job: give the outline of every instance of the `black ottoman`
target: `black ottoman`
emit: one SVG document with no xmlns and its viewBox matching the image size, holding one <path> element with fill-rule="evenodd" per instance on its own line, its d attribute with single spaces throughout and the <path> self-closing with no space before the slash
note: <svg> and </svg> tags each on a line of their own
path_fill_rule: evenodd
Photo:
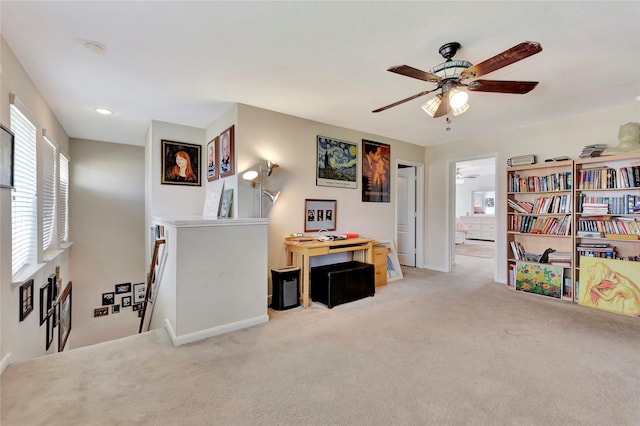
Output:
<svg viewBox="0 0 640 426">
<path fill-rule="evenodd" d="M 311 300 L 325 304 L 329 308 L 345 303 L 375 295 L 375 270 L 374 265 L 356 261 L 350 261 L 341 263 L 312 267 L 310 272 Z"/>
</svg>

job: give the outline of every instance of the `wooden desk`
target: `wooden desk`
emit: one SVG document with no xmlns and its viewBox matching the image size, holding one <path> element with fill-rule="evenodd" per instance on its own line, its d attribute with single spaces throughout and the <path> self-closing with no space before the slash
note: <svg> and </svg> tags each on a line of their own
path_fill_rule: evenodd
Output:
<svg viewBox="0 0 640 426">
<path fill-rule="evenodd" d="M 310 257 L 343 252 L 353 252 L 353 260 L 369 263 L 373 263 L 373 245 L 378 242 L 373 239 L 358 238 L 325 242 L 318 241 L 314 238 L 298 237 L 288 237 L 284 240 L 286 252 L 286 261 L 288 266 L 294 265 L 300 267 L 301 271 L 302 289 L 301 287 L 302 303 L 305 308 L 309 306 L 310 284 Z"/>
</svg>

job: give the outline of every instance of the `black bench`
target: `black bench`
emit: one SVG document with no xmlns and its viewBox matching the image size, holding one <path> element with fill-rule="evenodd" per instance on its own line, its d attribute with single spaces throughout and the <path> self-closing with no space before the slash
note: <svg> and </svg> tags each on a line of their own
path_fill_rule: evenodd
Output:
<svg viewBox="0 0 640 426">
<path fill-rule="evenodd" d="M 310 273 L 311 287 L 310 291 L 312 300 L 325 304 L 329 308 L 345 303 L 375 295 L 375 270 L 374 265 L 356 261 L 345 262 L 315 267 L 311 268 Z"/>
</svg>

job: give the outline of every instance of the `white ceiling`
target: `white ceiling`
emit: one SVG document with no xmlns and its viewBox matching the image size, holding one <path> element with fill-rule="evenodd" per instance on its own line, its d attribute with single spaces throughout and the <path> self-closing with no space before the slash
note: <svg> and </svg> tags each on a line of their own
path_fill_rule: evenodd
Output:
<svg viewBox="0 0 640 426">
<path fill-rule="evenodd" d="M 554 2 L 448 2 L 433 1 L 411 2 L 114 2 L 4 1 L 0 2 L 1 32 L 70 137 L 141 145 L 151 119 L 205 128 L 236 102 L 423 145 L 433 145 L 623 105 L 636 104 L 640 91 L 640 2 Z M 543 52 L 482 77 L 492 79 L 540 81 L 538 87 L 525 96 L 475 92 L 470 94 L 470 110 L 454 118 L 449 132 L 444 118 L 431 119 L 419 108 L 429 95 L 374 115 L 372 110 L 428 89 L 435 85 L 385 71 L 392 65 L 406 64 L 426 71 L 444 60 L 437 51 L 444 42 L 458 41 L 462 46 L 455 57 L 476 64 L 523 41 L 541 42 Z M 84 41 L 97 41 L 107 48 L 102 56 L 86 51 Z M 110 107 L 116 113 L 107 117 L 96 115 L 93 107 Z"/>
</svg>

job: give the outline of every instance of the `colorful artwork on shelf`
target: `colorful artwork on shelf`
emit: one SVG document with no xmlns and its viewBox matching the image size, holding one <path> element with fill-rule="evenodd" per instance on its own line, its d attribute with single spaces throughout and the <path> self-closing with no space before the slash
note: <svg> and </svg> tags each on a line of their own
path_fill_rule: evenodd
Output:
<svg viewBox="0 0 640 426">
<path fill-rule="evenodd" d="M 562 267 L 556 266 L 523 262 L 516 262 L 516 290 L 537 294 L 559 299 L 562 297 L 563 271 Z"/>
<path fill-rule="evenodd" d="M 637 262 L 614 259 L 610 259 L 582 256 L 580 260 L 580 283 L 578 295 L 578 301 L 580 305 L 631 316 L 640 317 L 640 269 Z"/>
</svg>

